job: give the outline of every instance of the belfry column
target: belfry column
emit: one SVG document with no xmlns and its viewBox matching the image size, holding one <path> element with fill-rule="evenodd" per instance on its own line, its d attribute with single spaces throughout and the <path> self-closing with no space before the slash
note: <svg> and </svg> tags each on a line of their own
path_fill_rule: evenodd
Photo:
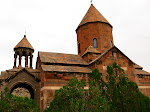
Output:
<svg viewBox="0 0 150 112">
<path fill-rule="evenodd" d="M 17 67 L 22 67 L 21 64 L 22 54 L 23 53 L 19 52 L 19 66 Z"/>
<path fill-rule="evenodd" d="M 32 63 L 33 55 L 30 55 L 30 68 L 34 68 L 32 66 Z"/>
<path fill-rule="evenodd" d="M 17 57 L 17 53 L 15 51 L 14 58 L 14 67 L 12 68 L 16 68 L 16 63 L 17 59 L 16 61 Z"/>
<path fill-rule="evenodd" d="M 28 67 L 28 55 L 26 53 L 25 60 L 25 67 Z"/>
</svg>

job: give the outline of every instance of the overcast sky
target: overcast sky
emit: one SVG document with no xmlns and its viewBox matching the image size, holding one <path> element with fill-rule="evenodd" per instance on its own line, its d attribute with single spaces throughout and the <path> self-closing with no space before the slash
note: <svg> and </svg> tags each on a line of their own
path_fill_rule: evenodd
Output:
<svg viewBox="0 0 150 112">
<path fill-rule="evenodd" d="M 33 64 L 35 68 L 35 65 L 38 51 L 54 52 L 63 53 L 77 54 L 77 38 L 75 30 L 81 21 L 90 6 L 90 0 L 0 0 L 0 71 L 4 71 L 13 67 L 14 61 L 14 53 L 13 49 L 23 37 L 26 31 L 27 38 L 34 48 L 35 49 L 34 56 L 34 62 Z M 93 0 L 94 5 L 108 21 L 112 24 L 113 28 L 113 32 L 114 44 L 133 61 L 138 64 L 144 67 L 144 70 L 150 71 L 150 0 Z"/>
</svg>

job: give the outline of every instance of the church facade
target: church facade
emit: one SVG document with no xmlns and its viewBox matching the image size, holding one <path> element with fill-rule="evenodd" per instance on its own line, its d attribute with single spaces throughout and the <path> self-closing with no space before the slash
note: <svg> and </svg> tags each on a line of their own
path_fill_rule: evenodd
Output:
<svg viewBox="0 0 150 112">
<path fill-rule="evenodd" d="M 32 65 L 32 61 L 34 49 L 27 39 L 25 34 L 23 38 L 14 48 L 14 65 L 12 69 L 1 72 L 0 81 L 1 85 L 0 86 L 0 92 L 7 86 L 12 94 L 19 96 L 24 97 L 26 96 L 35 100 L 39 106 L 41 110 L 45 109 L 53 99 L 53 94 L 54 96 L 55 91 L 63 87 L 71 78 L 75 77 L 80 80 L 82 79 L 87 81 L 87 77 L 89 73 L 91 73 L 93 69 L 97 68 L 101 72 L 104 79 L 105 79 L 107 66 L 112 64 L 115 62 L 124 70 L 127 77 L 132 81 L 136 82 L 141 92 L 150 97 L 150 73 L 144 71 L 142 67 L 138 65 L 130 59 L 114 45 L 112 33 L 112 26 L 94 6 L 92 4 L 79 25 L 76 30 L 77 35 L 78 51 L 78 55 L 57 53 L 47 52 L 38 52 L 38 55 L 36 63 L 36 69 L 33 69 Z M 25 67 L 22 66 L 22 57 L 25 57 Z M 17 61 L 20 63 L 17 65 Z"/>
</svg>

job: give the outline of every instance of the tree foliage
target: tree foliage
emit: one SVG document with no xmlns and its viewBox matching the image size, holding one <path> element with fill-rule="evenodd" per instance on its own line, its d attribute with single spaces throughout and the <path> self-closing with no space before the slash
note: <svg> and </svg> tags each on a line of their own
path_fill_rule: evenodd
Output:
<svg viewBox="0 0 150 112">
<path fill-rule="evenodd" d="M 101 96 L 101 89 L 91 87 L 88 91 L 86 88 L 86 84 L 83 80 L 79 81 L 75 78 L 72 78 L 68 84 L 59 90 L 55 91 L 54 100 L 50 103 L 50 107 L 43 112 L 83 112 L 81 111 L 87 112 L 91 111 L 92 112 L 98 112 L 99 110 L 104 111 L 108 109 L 107 102 L 107 100 Z M 93 96 L 94 95 L 96 96 Z"/>
<path fill-rule="evenodd" d="M 35 101 L 26 97 L 25 98 L 21 97 L 13 96 L 15 95 L 10 94 L 9 89 L 6 87 L 4 90 L 4 92 L 1 92 L 0 97 L 0 112 L 38 112 L 40 111 Z"/>
<path fill-rule="evenodd" d="M 105 83 L 102 78 L 102 74 L 100 73 L 98 69 L 96 69 L 92 71 L 93 72 L 89 74 L 89 82 L 88 80 L 89 87 L 88 94 L 89 92 L 88 101 L 89 101 L 86 109 L 89 112 L 89 111 L 92 112 L 104 112 L 109 111 L 110 107 L 109 109 L 108 101 L 107 97 L 104 96 L 105 92 L 104 88 L 106 87 L 105 84 Z"/>
<path fill-rule="evenodd" d="M 47 112 L 97 112 L 125 112 L 123 111 L 132 112 L 145 112 L 150 111 L 150 99 L 139 91 L 137 84 L 131 81 L 129 81 L 124 72 L 115 62 L 111 66 L 107 66 L 107 74 L 108 75 L 104 76 L 100 73 L 98 69 L 93 70 L 89 75 L 89 79 L 88 83 L 87 83 L 82 80 L 80 81 L 74 78 L 70 80 L 70 82 L 65 86 L 59 90 L 56 91 L 54 96 L 54 100 L 50 103 L 50 107 L 44 111 Z M 88 90 L 84 88 L 88 86 Z"/>
<path fill-rule="evenodd" d="M 61 110 L 63 112 L 72 112 L 76 110 L 80 111 L 81 109 L 82 111 L 82 106 L 80 105 L 83 105 L 85 92 L 84 87 L 85 83 L 86 82 L 82 81 L 81 82 L 74 78 L 72 79 L 71 79 L 69 83 L 68 82 L 67 86 L 65 86 L 59 90 L 55 91 L 55 93 L 53 103 L 52 101 L 50 105 L 51 111 L 58 112 Z"/>
<path fill-rule="evenodd" d="M 111 66 L 108 66 L 107 69 L 107 73 L 108 73 L 106 78 L 107 80 L 106 87 L 107 85 L 107 96 L 109 103 L 110 107 L 110 111 L 113 112 L 125 112 L 123 111 L 132 112 L 145 112 L 150 111 L 150 99 L 139 91 L 137 84 L 131 81 L 130 82 L 126 76 L 125 78 L 125 74 L 123 70 L 115 63 Z"/>
</svg>

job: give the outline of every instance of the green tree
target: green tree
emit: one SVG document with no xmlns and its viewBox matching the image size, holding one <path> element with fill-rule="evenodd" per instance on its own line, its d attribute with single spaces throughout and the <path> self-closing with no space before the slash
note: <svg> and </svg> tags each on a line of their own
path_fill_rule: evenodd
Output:
<svg viewBox="0 0 150 112">
<path fill-rule="evenodd" d="M 108 112 L 109 110 L 108 101 L 107 96 L 106 98 L 104 94 L 106 94 L 105 92 L 106 84 L 103 80 L 102 78 L 102 74 L 100 73 L 98 69 L 96 69 L 92 71 L 93 72 L 89 74 L 89 82 L 88 80 L 89 87 L 88 94 L 89 92 L 87 104 L 86 111 L 91 112 Z"/>
<path fill-rule="evenodd" d="M 150 111 L 150 99 L 139 91 L 137 84 L 131 81 L 130 82 L 126 76 L 125 78 L 125 74 L 123 70 L 124 69 L 121 69 L 115 62 L 112 66 L 108 66 L 107 69 L 107 78 L 106 76 L 107 82 L 106 84 L 107 88 L 107 92 L 106 97 L 108 98 L 110 107 L 110 111 L 113 112 L 125 112 L 123 111 L 132 112 L 146 112 Z"/>
<path fill-rule="evenodd" d="M 44 111 L 46 112 L 50 112 L 48 111 L 55 112 L 68 112 L 81 111 L 83 108 L 82 107 L 85 101 L 84 102 L 84 97 L 86 90 L 84 90 L 85 83 L 82 79 L 82 81 L 78 81 L 78 80 L 74 78 L 70 80 L 68 84 L 59 90 L 56 90 L 55 92 L 54 99 L 50 104 L 50 108 L 48 108 L 48 109 Z"/>
<path fill-rule="evenodd" d="M 4 92 L 1 92 L 0 97 L 0 112 L 38 112 L 40 111 L 35 101 L 26 97 L 24 98 L 15 96 L 11 94 L 10 93 L 8 88 L 6 87 L 4 90 Z"/>
<path fill-rule="evenodd" d="M 86 88 L 86 84 L 83 80 L 79 81 L 75 78 L 72 78 L 67 85 L 62 88 L 59 90 L 55 91 L 54 100 L 50 103 L 50 107 L 43 112 L 84 112 L 95 112 L 104 111 L 108 109 L 107 104 L 107 100 L 104 99 L 102 95 L 101 97 L 101 90 L 98 88 L 96 88 L 90 87 L 89 91 L 88 89 L 84 89 L 85 86 Z M 93 84 L 96 82 L 90 82 Z M 93 96 L 94 95 L 96 96 Z"/>
<path fill-rule="evenodd" d="M 59 90 L 57 90 L 55 91 L 54 100 L 50 103 L 50 107 L 44 111 L 47 112 L 83 112 L 81 111 L 88 112 L 97 112 L 102 111 L 100 112 L 105 112 L 109 110 L 108 104 L 106 98 L 105 99 L 102 95 L 102 87 L 99 85 L 102 85 L 102 82 L 101 74 L 96 68 L 89 76 L 89 81 L 88 85 L 89 89 L 85 89 L 85 87 L 87 87 L 85 82 L 82 80 L 80 81 L 75 78 L 71 79 L 68 84 Z"/>
<path fill-rule="evenodd" d="M 56 91 L 55 93 L 54 100 L 50 103 L 50 107 L 44 112 L 96 112 L 126 112 L 124 111 L 131 112 L 146 112 L 150 111 L 150 99 L 139 91 L 137 84 L 133 82 L 128 80 L 128 79 L 125 75 L 124 70 L 119 67 L 115 62 L 111 66 L 107 66 L 107 73 L 106 77 L 101 74 L 98 69 L 93 70 L 89 75 L 89 80 L 87 84 L 83 81 L 78 81 L 78 80 L 74 78 L 70 80 L 68 84 L 61 89 Z M 83 88 L 87 85 L 88 85 L 89 89 L 85 89 Z M 103 80 L 106 78 L 106 81 Z"/>
</svg>

